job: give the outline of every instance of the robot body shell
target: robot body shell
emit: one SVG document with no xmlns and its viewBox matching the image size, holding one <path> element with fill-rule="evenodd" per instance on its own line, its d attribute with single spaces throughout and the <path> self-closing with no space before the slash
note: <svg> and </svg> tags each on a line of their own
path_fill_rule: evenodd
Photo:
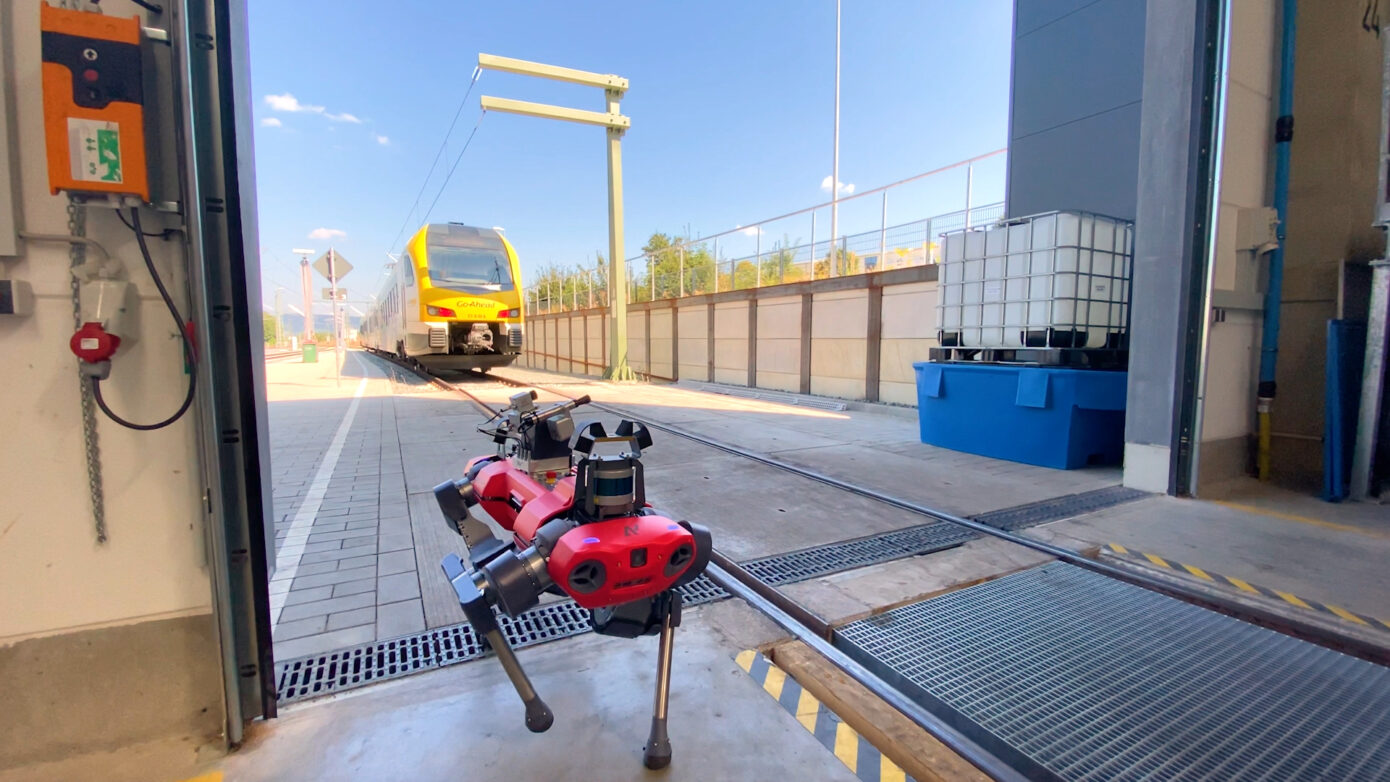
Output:
<svg viewBox="0 0 1390 782">
<path fill-rule="evenodd" d="M 695 560 L 695 539 L 688 529 L 663 516 L 652 514 L 621 517 L 579 525 L 559 538 L 551 554 L 547 569 L 552 579 L 582 607 L 592 609 L 620 604 L 654 596 L 670 588 Z"/>
</svg>

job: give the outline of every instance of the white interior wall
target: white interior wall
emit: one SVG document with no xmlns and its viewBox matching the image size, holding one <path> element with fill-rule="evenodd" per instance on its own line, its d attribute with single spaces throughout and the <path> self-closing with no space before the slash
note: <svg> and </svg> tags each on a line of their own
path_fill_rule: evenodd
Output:
<svg viewBox="0 0 1390 782">
<path fill-rule="evenodd" d="M 81 628 L 210 610 L 210 589 L 205 568 L 199 508 L 199 461 L 191 415 L 162 431 L 135 433 L 101 418 L 99 425 L 109 542 L 95 543 L 88 489 L 75 358 L 67 348 L 73 325 L 66 246 L 26 241 L 17 257 L 0 259 L 0 274 L 33 284 L 36 310 L 30 317 L 0 319 L 0 353 L 6 357 L 7 380 L 0 387 L 0 414 L 6 447 L 0 450 L 0 473 L 5 476 L 0 512 L 0 644 Z M 107 210 L 89 207 L 88 234 L 124 262 L 140 294 L 139 339 L 120 354 L 103 389 L 110 405 L 127 418 L 145 422 L 161 419 L 179 407 L 187 381 L 174 325 L 143 266 L 131 233 Z M 0 5 L 0 33 L 9 36 L 12 67 L 3 65 L 14 99 L 24 229 L 33 232 L 68 234 L 65 198 L 48 192 L 40 81 L 38 0 L 8 0 Z M 179 244 L 150 240 L 155 262 L 180 307 L 187 308 Z M 133 6 L 120 0 L 104 4 L 108 13 L 132 13 Z M 174 218 L 147 218 L 147 231 L 176 223 Z"/>
<path fill-rule="evenodd" d="M 1259 296 L 1258 282 L 1269 258 L 1239 247 L 1236 238 L 1242 211 L 1271 205 L 1272 188 L 1272 138 L 1276 111 L 1274 94 L 1277 87 L 1278 3 L 1274 0 L 1234 0 L 1232 7 L 1227 95 L 1216 240 L 1214 244 L 1211 273 L 1214 309 L 1223 310 L 1224 320 L 1219 321 L 1210 313 L 1206 379 L 1199 441 L 1206 443 L 1244 438 L 1254 431 L 1254 407 L 1259 361 L 1260 319 Z M 1220 450 L 1205 449 L 1201 468 L 1203 472 L 1226 477 L 1243 471 L 1244 451 L 1239 447 Z M 1214 459 L 1231 462 L 1220 465 Z"/>
</svg>

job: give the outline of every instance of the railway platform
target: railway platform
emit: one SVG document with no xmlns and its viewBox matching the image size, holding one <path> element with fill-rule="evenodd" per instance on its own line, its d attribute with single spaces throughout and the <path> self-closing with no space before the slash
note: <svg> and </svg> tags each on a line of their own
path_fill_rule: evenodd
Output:
<svg viewBox="0 0 1390 782">
<path fill-rule="evenodd" d="M 275 636 L 282 717 L 252 741 L 257 751 L 223 762 L 230 779 L 271 779 L 291 764 L 308 764 L 315 778 L 367 778 L 389 771 L 387 746 L 407 733 L 425 763 L 413 773 L 423 779 L 457 761 L 458 724 L 488 713 L 489 735 L 468 749 L 480 769 L 502 764 L 524 777 L 563 778 L 542 753 L 510 754 L 509 743 L 525 733 L 505 675 L 494 665 L 454 665 L 484 653 L 468 646 L 462 613 L 436 562 L 462 545 L 443 524 L 430 489 L 492 446 L 474 427 L 522 386 L 539 388 L 541 403 L 587 393 L 598 405 L 576 415 L 615 422 L 621 411 L 656 425 L 654 446 L 644 453 L 649 499 L 665 511 L 712 527 L 717 549 L 836 628 L 837 641 L 889 679 L 980 725 L 1056 778 L 1098 778 L 1082 760 L 1053 757 L 1037 736 L 970 711 L 973 701 L 938 698 L 923 660 L 902 658 L 903 639 L 928 650 L 928 635 L 969 643 L 1021 644 L 1047 629 L 1046 616 L 1066 616 L 1076 651 L 1121 640 L 1098 615 L 1119 605 L 1129 612 L 1112 623 L 1129 631 L 1171 610 L 1174 622 L 1200 624 L 1207 646 L 1172 646 L 1163 653 L 1189 666 L 1220 652 L 1235 667 L 1212 675 L 1236 677 L 1247 661 L 1289 654 L 1314 666 L 1284 673 L 1358 679 L 1369 693 L 1360 716 L 1332 709 L 1336 686 L 1301 693 L 1303 712 L 1329 719 L 1366 719 L 1390 694 L 1383 668 L 1298 641 L 1273 633 L 1240 640 L 1238 622 L 1164 598 L 1150 606 L 1147 591 L 1088 575 L 1039 552 L 958 529 L 786 469 L 807 471 L 1080 552 L 1101 561 L 1315 623 L 1390 649 L 1390 579 L 1379 566 L 1390 553 L 1381 507 L 1328 505 L 1242 482 L 1225 487 L 1221 500 L 1181 500 L 1127 491 L 1114 468 L 1057 471 L 936 449 L 917 442 L 915 420 L 901 409 L 746 397 L 737 389 L 695 385 L 622 385 L 516 368 L 431 381 L 371 354 L 349 351 L 339 385 L 329 356 L 313 366 L 278 357 L 266 363 L 280 558 L 270 591 L 280 607 Z M 785 633 L 747 605 L 706 584 L 692 594 L 676 648 L 672 732 L 678 755 L 670 777 L 766 778 L 795 774 L 811 779 L 966 778 L 979 772 L 917 728 L 880 729 L 895 716 L 825 690 L 837 672 L 805 662 Z M 651 680 L 651 643 L 627 644 L 589 634 L 572 605 L 544 603 L 511 639 L 557 714 L 556 727 L 543 739 L 605 761 L 611 779 L 643 777 L 638 759 Z M 827 718 L 832 737 L 808 728 L 791 692 L 817 693 L 842 711 Z M 1140 644 L 1094 668 L 1055 675 L 1123 678 L 1147 652 Z M 1018 709 L 1041 709 L 1057 698 L 1085 698 L 1073 686 L 1018 692 Z M 969 670 L 934 672 L 977 690 L 989 686 L 989 658 Z M 1361 741 L 1363 770 L 1378 769 L 1387 747 Z M 579 656 L 596 662 L 577 692 L 570 668 Z M 1148 681 L 1133 686 L 1157 697 L 1181 687 Z M 1239 709 L 1211 700 L 1213 719 L 1233 719 Z M 1105 716 L 1105 702 L 1075 710 L 1089 719 Z M 417 675 L 345 697 L 358 685 L 403 677 Z M 1128 735 L 1134 753 L 1164 751 Z M 1229 756 L 1255 751 L 1238 743 L 1221 748 Z M 846 746 L 869 741 L 847 762 Z M 1100 728 L 1081 719 L 1077 736 Z M 1274 678 L 1266 684 L 1276 692 L 1290 680 Z M 841 722 L 854 738 L 835 741 Z M 1327 752 L 1348 749 L 1333 736 Z M 757 665 L 741 653 L 762 649 Z"/>
</svg>

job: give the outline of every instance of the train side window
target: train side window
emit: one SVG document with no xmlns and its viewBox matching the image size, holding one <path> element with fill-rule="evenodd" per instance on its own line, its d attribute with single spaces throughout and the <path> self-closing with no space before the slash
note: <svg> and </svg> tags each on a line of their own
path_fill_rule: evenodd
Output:
<svg viewBox="0 0 1390 782">
<path fill-rule="evenodd" d="M 414 273 L 413 260 L 407 251 L 407 253 L 403 253 L 402 258 L 404 281 L 405 287 L 411 287 L 414 283 Z"/>
</svg>

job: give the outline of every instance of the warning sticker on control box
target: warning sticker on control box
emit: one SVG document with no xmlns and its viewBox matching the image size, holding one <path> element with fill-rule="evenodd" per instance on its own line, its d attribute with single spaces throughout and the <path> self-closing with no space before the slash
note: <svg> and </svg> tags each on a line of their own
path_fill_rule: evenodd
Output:
<svg viewBox="0 0 1390 782">
<path fill-rule="evenodd" d="M 68 118 L 68 130 L 71 173 L 74 180 L 119 184 L 123 182 L 119 124 L 112 122 L 74 118 Z"/>
</svg>

